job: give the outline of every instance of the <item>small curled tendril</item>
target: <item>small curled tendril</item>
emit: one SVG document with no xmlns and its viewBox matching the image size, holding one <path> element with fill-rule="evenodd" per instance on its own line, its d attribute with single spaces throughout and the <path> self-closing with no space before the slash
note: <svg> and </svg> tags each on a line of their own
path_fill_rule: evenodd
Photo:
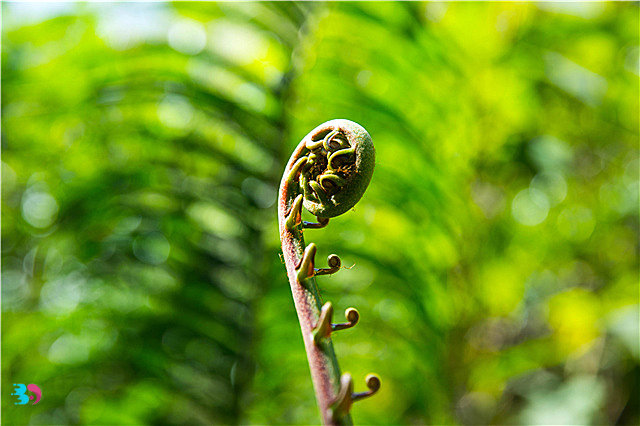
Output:
<svg viewBox="0 0 640 426">
<path fill-rule="evenodd" d="M 315 269 L 315 276 L 322 275 L 329 275 L 334 273 L 338 271 L 342 264 L 341 260 L 339 256 L 335 254 L 328 255 L 327 261 L 329 268 L 325 268 Z"/>
<path fill-rule="evenodd" d="M 354 388 L 353 379 L 349 373 L 346 373 L 341 376 L 340 385 L 340 390 L 330 409 L 330 416 L 333 422 L 337 423 L 344 416 L 349 413 L 352 404 L 373 395 L 380 389 L 381 383 L 379 377 L 374 374 L 368 374 L 365 379 L 368 391 L 356 393 L 353 392 Z"/>
<path fill-rule="evenodd" d="M 319 345 L 322 341 L 322 339 L 328 338 L 333 331 L 345 330 L 353 327 L 358 323 L 360 316 L 356 308 L 348 308 L 345 312 L 345 316 L 348 322 L 346 323 L 333 324 L 331 323 L 333 312 L 333 307 L 331 302 L 326 302 L 322 307 L 319 319 L 317 324 L 313 330 L 312 335 L 315 343 Z"/>
</svg>

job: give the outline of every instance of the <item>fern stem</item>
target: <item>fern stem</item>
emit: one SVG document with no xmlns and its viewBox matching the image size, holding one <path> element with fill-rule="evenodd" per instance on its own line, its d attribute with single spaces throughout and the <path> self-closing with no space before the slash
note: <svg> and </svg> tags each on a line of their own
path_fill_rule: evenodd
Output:
<svg viewBox="0 0 640 426">
<path fill-rule="evenodd" d="M 334 120 L 317 127 L 304 138 L 293 152 L 284 172 L 280 187 L 278 205 L 278 216 L 283 256 L 308 358 L 312 380 L 323 424 L 328 425 L 348 425 L 353 423 L 348 412 L 352 402 L 350 375 L 342 376 L 330 337 L 331 331 L 349 328 L 343 325 L 332 326 L 330 317 L 333 310 L 329 302 L 325 308 L 321 325 L 322 304 L 314 275 L 336 272 L 340 265 L 339 257 L 330 255 L 330 269 L 314 269 L 316 247 L 313 243 L 306 246 L 303 234 L 303 228 L 320 228 L 326 225 L 331 217 L 339 215 L 351 208 L 360 199 L 370 180 L 374 163 L 373 145 L 368 134 L 361 126 L 346 120 Z M 318 223 L 302 222 L 301 211 L 303 202 L 305 207 L 318 217 Z M 349 381 L 350 388 L 345 390 L 345 380 Z M 337 161 L 337 157 L 342 157 L 342 161 Z M 356 317 L 350 311 L 351 318 Z"/>
</svg>

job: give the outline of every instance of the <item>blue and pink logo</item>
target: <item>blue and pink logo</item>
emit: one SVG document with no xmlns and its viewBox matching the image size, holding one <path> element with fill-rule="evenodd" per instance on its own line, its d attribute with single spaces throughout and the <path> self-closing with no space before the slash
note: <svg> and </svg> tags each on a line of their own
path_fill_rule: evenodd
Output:
<svg viewBox="0 0 640 426">
<path fill-rule="evenodd" d="M 36 404 L 41 400 L 42 392 L 38 385 L 34 384 L 30 384 L 26 385 L 22 384 L 14 384 L 14 393 L 10 394 L 16 396 L 19 402 L 15 402 L 14 405 L 25 405 L 31 400 L 35 400 L 32 405 Z M 26 392 L 29 391 L 35 395 L 27 395 Z"/>
</svg>

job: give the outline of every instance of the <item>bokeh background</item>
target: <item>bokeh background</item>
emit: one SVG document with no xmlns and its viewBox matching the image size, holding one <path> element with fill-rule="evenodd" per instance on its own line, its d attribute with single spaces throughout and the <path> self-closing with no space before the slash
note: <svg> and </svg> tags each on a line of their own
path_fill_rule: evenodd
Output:
<svg viewBox="0 0 640 426">
<path fill-rule="evenodd" d="M 328 229 L 306 232 L 319 247 L 318 260 L 337 252 L 351 268 L 318 280 L 324 300 L 332 300 L 338 316 L 348 306 L 358 307 L 362 317 L 358 327 L 335 335 L 334 341 L 342 369 L 353 373 L 357 390 L 364 390 L 364 375 L 376 371 L 383 380 L 379 394 L 354 406 L 353 419 L 359 424 L 639 424 L 640 380 L 638 329 L 638 153 L 639 11 L 637 3 L 169 3 L 37 4 L 2 2 L 2 422 L 9 424 L 316 424 L 319 420 L 301 337 L 279 249 L 275 202 L 278 182 L 292 149 L 311 128 L 332 118 L 349 118 L 367 127 L 377 146 L 377 166 L 368 192 L 354 210 L 330 222 Z M 44 390 L 37 406 L 13 405 L 12 383 L 36 383 Z"/>
</svg>

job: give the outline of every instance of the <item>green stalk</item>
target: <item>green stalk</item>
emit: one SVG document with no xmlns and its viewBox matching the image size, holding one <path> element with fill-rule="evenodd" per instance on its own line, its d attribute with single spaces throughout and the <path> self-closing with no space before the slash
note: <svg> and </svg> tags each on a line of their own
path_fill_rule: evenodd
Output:
<svg viewBox="0 0 640 426">
<path fill-rule="evenodd" d="M 331 324 L 333 309 L 330 302 L 322 305 L 314 276 L 336 273 L 341 265 L 338 255 L 331 255 L 328 260 L 329 268 L 315 268 L 316 244 L 305 245 L 303 230 L 322 228 L 328 224 L 329 218 L 337 216 L 349 210 L 360 200 L 370 181 L 375 163 L 375 151 L 371 138 L 364 128 L 356 123 L 346 120 L 332 120 L 319 126 L 304 137 L 291 156 L 284 173 L 279 190 L 278 215 L 283 256 L 302 333 L 316 396 L 323 424 L 328 425 L 348 425 L 352 423 L 349 413 L 352 403 L 376 392 L 380 385 L 379 379 L 373 375 L 367 377 L 368 392 L 353 394 L 353 381 L 349 374 L 341 374 L 330 336 L 331 332 L 352 327 L 358 322 L 359 316 L 357 310 L 350 308 L 346 311 L 347 323 Z M 302 222 L 301 217 L 302 205 L 319 219 L 317 223 Z"/>
</svg>

